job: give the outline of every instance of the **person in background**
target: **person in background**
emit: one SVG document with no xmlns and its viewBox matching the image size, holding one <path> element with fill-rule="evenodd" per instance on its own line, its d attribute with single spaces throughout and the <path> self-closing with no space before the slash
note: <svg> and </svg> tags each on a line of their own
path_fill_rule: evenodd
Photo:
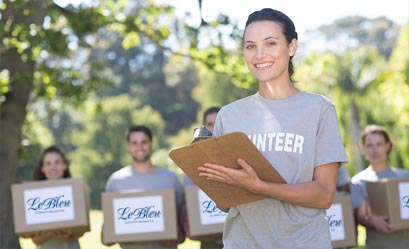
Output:
<svg viewBox="0 0 409 249">
<path fill-rule="evenodd" d="M 387 131 L 384 127 L 377 125 L 368 125 L 363 131 L 361 135 L 361 148 L 364 155 L 369 162 L 369 166 L 365 169 L 353 176 L 351 180 L 351 191 L 352 203 L 354 210 L 357 223 L 366 227 L 366 248 L 388 249 L 391 248 L 397 249 L 409 248 L 409 229 L 393 231 L 390 225 L 387 217 L 378 216 L 371 213 L 368 203 L 368 199 L 366 183 L 369 181 L 376 181 L 383 178 L 398 178 L 409 177 L 409 171 L 392 167 L 388 163 L 388 156 L 393 147 L 393 143 Z"/>
<path fill-rule="evenodd" d="M 207 109 L 206 109 L 204 113 L 203 114 L 203 124 L 207 130 L 209 130 L 212 134 L 213 132 L 215 123 L 217 115 L 220 109 L 220 107 L 211 107 Z M 191 179 L 186 175 L 184 175 L 184 179 L 183 180 L 184 186 L 195 186 L 195 185 Z"/>
<path fill-rule="evenodd" d="M 190 237 L 190 239 L 200 241 L 200 249 L 219 249 L 223 248 L 222 238 L 222 234 L 214 234 L 210 235 L 197 237 Z M 213 132 L 216 119 L 218 113 L 221 107 L 211 107 L 206 109 L 203 115 L 203 125 L 211 132 Z M 188 186 L 195 186 L 192 180 L 186 175 L 184 175 L 183 183 L 185 187 Z M 187 212 L 184 207 L 185 226 L 185 230 L 188 231 L 189 229 L 187 217 Z"/>
<path fill-rule="evenodd" d="M 178 244 L 182 243 L 185 239 L 185 232 L 183 228 L 183 223 L 181 211 L 184 200 L 183 193 L 183 188 L 176 173 L 172 172 L 166 168 L 155 165 L 151 162 L 151 158 L 153 142 L 153 138 L 151 130 L 147 127 L 143 125 L 130 126 L 126 132 L 127 148 L 133 160 L 132 164 L 124 167 L 111 174 L 106 184 L 106 192 L 118 192 L 137 189 L 144 190 L 156 190 L 173 188 L 175 190 L 178 215 L 177 219 L 178 223 L 178 239 L 173 241 L 132 242 L 130 243 L 120 243 L 121 248 L 126 249 L 149 249 L 176 248 Z"/>
<path fill-rule="evenodd" d="M 219 112 L 220 108 L 221 107 L 211 107 L 207 109 L 206 109 L 204 113 L 203 114 L 203 124 L 209 131 L 213 133 L 214 127 L 216 121 L 217 113 Z"/>
<path fill-rule="evenodd" d="M 339 192 L 343 192 L 350 193 L 350 182 L 351 178 L 349 173 L 345 165 L 342 165 L 339 169 L 337 183 L 337 191 Z"/>
<path fill-rule="evenodd" d="M 292 61 L 297 49 L 298 39 L 294 24 L 288 16 L 277 10 L 266 8 L 249 15 L 245 28 L 243 41 L 245 61 L 250 72 L 258 79 L 259 84 L 258 92 L 222 107 L 217 116 L 214 135 L 219 136 L 237 131 L 245 133 L 265 157 L 285 180 L 287 184 L 262 181 L 251 165 L 241 158 L 236 159 L 241 168 L 231 168 L 209 162 L 198 167 L 199 175 L 209 180 L 230 184 L 268 197 L 264 199 L 230 207 L 223 229 L 223 244 L 225 249 L 250 248 L 331 248 L 331 239 L 325 210 L 331 206 L 336 189 L 338 167 L 348 161 L 340 135 L 337 116 L 334 104 L 324 96 L 298 90 L 293 83 L 292 76 L 294 72 Z"/>
<path fill-rule="evenodd" d="M 34 181 L 51 180 L 55 180 L 65 178 L 70 178 L 71 176 L 69 168 L 69 162 L 63 150 L 57 146 L 53 145 L 42 152 L 42 154 L 33 171 L 32 177 Z M 37 232 L 30 237 L 37 246 L 37 249 L 52 249 L 56 248 L 67 249 L 76 249 L 81 247 L 78 240 L 86 231 L 71 231 L 60 229 L 62 230 L 42 231 Z"/>
</svg>

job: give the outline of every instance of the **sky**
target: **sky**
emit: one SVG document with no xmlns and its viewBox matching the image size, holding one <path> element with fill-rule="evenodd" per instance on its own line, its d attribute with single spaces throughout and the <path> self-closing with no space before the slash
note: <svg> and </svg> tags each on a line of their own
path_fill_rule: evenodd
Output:
<svg viewBox="0 0 409 249">
<path fill-rule="evenodd" d="M 281 11 L 288 15 L 293 21 L 299 34 L 311 29 L 314 29 L 322 25 L 330 24 L 335 20 L 346 16 L 357 15 L 370 18 L 385 16 L 400 24 L 409 22 L 409 0 L 202 0 L 202 11 L 205 21 L 212 20 L 220 13 L 223 13 L 238 21 L 241 28 L 243 28 L 248 15 L 252 12 L 266 7 L 276 9 Z M 198 0 L 154 0 L 159 3 L 165 2 L 176 7 L 177 15 L 181 15 L 185 12 L 190 12 L 195 16 L 199 16 Z"/>
<path fill-rule="evenodd" d="M 288 15 L 293 21 L 299 34 L 303 33 L 310 29 L 314 29 L 322 25 L 329 25 L 335 20 L 346 16 L 357 15 L 369 18 L 384 16 L 400 24 L 409 23 L 409 0 L 202 0 L 202 11 L 205 21 L 213 20 L 220 13 L 226 14 L 233 19 L 238 21 L 241 28 L 243 28 L 248 15 L 252 12 L 267 7 L 276 9 L 281 11 Z M 185 12 L 191 12 L 193 17 L 192 22 L 199 21 L 199 13 L 198 0 L 152 0 L 157 3 L 166 3 L 176 7 L 176 14 L 183 17 Z M 54 0 L 63 4 L 73 3 L 72 4 L 92 2 L 94 0 Z M 138 0 L 128 0 L 132 2 Z"/>
</svg>

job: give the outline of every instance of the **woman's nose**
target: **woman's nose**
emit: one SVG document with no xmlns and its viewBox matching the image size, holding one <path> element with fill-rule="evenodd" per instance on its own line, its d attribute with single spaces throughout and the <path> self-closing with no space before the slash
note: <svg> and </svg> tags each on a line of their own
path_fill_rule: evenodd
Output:
<svg viewBox="0 0 409 249">
<path fill-rule="evenodd" d="M 265 52 L 264 50 L 260 45 L 258 48 L 257 46 L 256 53 L 256 58 L 263 58 L 265 56 Z"/>
</svg>

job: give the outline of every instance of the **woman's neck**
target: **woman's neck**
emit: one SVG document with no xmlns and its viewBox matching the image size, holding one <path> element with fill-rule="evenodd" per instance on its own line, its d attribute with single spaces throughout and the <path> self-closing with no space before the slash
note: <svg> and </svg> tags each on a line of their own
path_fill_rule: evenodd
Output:
<svg viewBox="0 0 409 249">
<path fill-rule="evenodd" d="M 268 82 L 260 82 L 259 85 L 259 92 L 262 97 L 275 100 L 278 99 L 283 99 L 288 97 L 298 92 L 298 90 L 290 81 L 281 84 L 277 84 Z"/>
<path fill-rule="evenodd" d="M 374 171 L 377 172 L 381 172 L 389 168 L 389 166 L 387 162 L 385 161 L 386 162 L 376 163 L 372 163 L 368 166 Z"/>
</svg>

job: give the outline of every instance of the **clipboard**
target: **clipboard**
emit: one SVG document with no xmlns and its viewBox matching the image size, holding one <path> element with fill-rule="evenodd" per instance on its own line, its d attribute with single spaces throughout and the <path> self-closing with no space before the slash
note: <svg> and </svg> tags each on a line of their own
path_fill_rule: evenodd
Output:
<svg viewBox="0 0 409 249">
<path fill-rule="evenodd" d="M 262 180 L 280 183 L 287 183 L 283 178 L 274 168 L 244 133 L 240 132 L 233 132 L 222 136 L 209 138 L 205 140 L 200 141 L 181 147 L 169 150 L 169 156 L 186 175 L 214 201 L 220 209 L 225 209 L 242 204 L 266 198 L 267 196 L 256 194 L 241 188 L 224 183 L 208 180 L 204 177 L 199 177 L 197 167 L 207 163 L 213 163 L 222 165 L 232 168 L 240 168 L 237 162 L 237 158 L 241 157 L 253 167 L 257 174 Z"/>
</svg>

